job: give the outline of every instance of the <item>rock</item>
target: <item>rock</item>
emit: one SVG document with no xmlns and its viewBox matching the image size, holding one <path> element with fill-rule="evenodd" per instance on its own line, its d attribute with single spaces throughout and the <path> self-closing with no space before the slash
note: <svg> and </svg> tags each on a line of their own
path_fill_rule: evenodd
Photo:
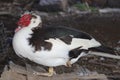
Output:
<svg viewBox="0 0 120 80">
<path fill-rule="evenodd" d="M 0 0 L 0 2 L 5 2 L 10 3 L 11 2 L 12 4 L 13 0 Z"/>
<path fill-rule="evenodd" d="M 13 4 L 20 5 L 20 6 L 24 6 L 30 2 L 32 0 L 14 0 Z"/>
<path fill-rule="evenodd" d="M 120 8 L 120 0 L 108 0 L 108 4 L 107 4 L 109 7 Z"/>
<path fill-rule="evenodd" d="M 118 46 L 114 48 L 116 49 L 116 50 L 120 52 L 120 47 Z"/>
<path fill-rule="evenodd" d="M 42 17 L 49 17 L 49 16 L 47 12 L 41 12 L 38 14 Z"/>
<path fill-rule="evenodd" d="M 36 0 L 14 0 L 13 4 L 14 6 L 18 6 L 23 9 L 26 10 L 31 10 L 32 6 L 35 1 Z"/>
<path fill-rule="evenodd" d="M 77 3 L 77 0 L 68 0 L 69 5 L 73 5 Z"/>
<path fill-rule="evenodd" d="M 75 6 L 71 7 L 68 9 L 68 13 L 75 14 L 79 14 L 80 12 L 81 11 L 76 8 L 78 7 L 73 7 Z"/>
<path fill-rule="evenodd" d="M 118 44 L 120 44 L 120 40 L 119 39 Z"/>
<path fill-rule="evenodd" d="M 104 7 L 106 4 L 107 0 L 86 0 L 90 6 L 91 6 Z"/>
<path fill-rule="evenodd" d="M 82 2 L 87 1 L 90 6 L 94 6 L 97 7 L 95 6 L 100 7 L 110 7 L 119 8 L 120 6 L 120 0 L 82 0 Z"/>
<path fill-rule="evenodd" d="M 35 8 L 41 11 L 62 11 L 60 10 L 65 11 L 66 11 L 68 7 L 68 0 L 40 0 L 38 4 L 33 6 L 35 7 L 33 8 Z"/>
<path fill-rule="evenodd" d="M 6 42 L 7 37 L 6 28 L 4 26 L 3 22 L 1 20 L 0 25 L 0 38 L 1 36 L 0 41 L 0 53 L 6 53 L 7 51 L 7 40 Z"/>
<path fill-rule="evenodd" d="M 120 9 L 118 8 L 102 8 L 104 9 L 99 9 L 99 12 L 102 13 L 114 13 L 112 12 L 116 13 L 114 12 L 119 13 L 120 13 Z"/>
<path fill-rule="evenodd" d="M 67 15 L 63 12 L 59 12 L 58 14 L 63 17 L 65 17 Z"/>
</svg>

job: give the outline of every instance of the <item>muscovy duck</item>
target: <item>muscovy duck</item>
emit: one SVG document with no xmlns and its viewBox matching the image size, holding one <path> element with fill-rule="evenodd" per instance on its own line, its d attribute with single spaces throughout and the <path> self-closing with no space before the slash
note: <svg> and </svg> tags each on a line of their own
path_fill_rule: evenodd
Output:
<svg viewBox="0 0 120 80">
<path fill-rule="evenodd" d="M 47 76 L 51 76 L 54 74 L 54 70 L 53 67 L 64 65 L 69 67 L 74 63 L 81 57 L 83 56 L 91 50 L 96 50 L 106 52 L 111 52 L 109 48 L 103 47 L 102 47 L 101 43 L 100 43 L 93 38 L 93 37 L 86 33 L 72 28 L 66 27 L 42 27 L 42 22 L 40 16 L 39 16 L 35 14 L 26 13 L 28 14 L 23 14 L 18 22 L 18 27 L 15 31 L 15 34 L 13 38 L 13 46 L 15 53 L 19 56 L 23 58 L 26 58 L 38 64 L 39 64 L 50 67 L 49 68 L 49 72 L 47 73 L 42 73 L 39 75 Z M 102 49 L 105 48 L 107 49 Z"/>
</svg>

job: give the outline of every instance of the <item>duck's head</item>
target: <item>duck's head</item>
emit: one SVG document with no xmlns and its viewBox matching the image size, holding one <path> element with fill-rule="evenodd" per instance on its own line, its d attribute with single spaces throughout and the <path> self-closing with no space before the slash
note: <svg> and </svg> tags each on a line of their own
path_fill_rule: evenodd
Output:
<svg viewBox="0 0 120 80">
<path fill-rule="evenodd" d="M 33 28 L 36 27 L 42 27 L 41 23 L 42 25 L 42 22 L 41 17 L 39 15 L 31 13 L 26 13 L 22 15 L 17 24 L 18 24 L 18 28 L 14 31 L 16 32 L 25 27 Z"/>
</svg>

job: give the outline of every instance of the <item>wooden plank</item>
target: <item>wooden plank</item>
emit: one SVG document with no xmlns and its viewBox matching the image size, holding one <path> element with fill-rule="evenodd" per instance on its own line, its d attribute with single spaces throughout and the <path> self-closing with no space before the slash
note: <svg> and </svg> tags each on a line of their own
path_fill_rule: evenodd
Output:
<svg viewBox="0 0 120 80">
<path fill-rule="evenodd" d="M 51 77 L 48 77 L 36 76 L 33 77 L 32 80 L 91 80 L 95 79 L 104 80 L 108 80 L 106 76 L 103 74 L 99 74 L 86 76 L 79 76 L 73 73 L 65 73 L 63 74 L 58 75 L 60 74 L 58 74 Z"/>
<path fill-rule="evenodd" d="M 17 74 L 16 72 L 11 70 L 12 69 L 8 70 L 7 67 L 8 66 L 6 66 L 3 73 L 2 74 L 0 80 L 26 80 L 26 77 L 22 75 Z"/>
<path fill-rule="evenodd" d="M 7 67 L 5 67 L 4 71 L 1 78 L 0 79 L 1 80 L 91 80 L 95 79 L 104 80 L 108 80 L 106 76 L 103 74 L 97 74 L 99 73 L 92 74 L 85 76 L 80 76 L 74 72 L 70 73 L 57 74 L 51 77 L 47 77 L 39 76 L 33 74 L 34 70 L 32 69 L 30 65 L 29 66 L 28 64 L 26 69 L 20 66 L 16 65 L 12 63 L 10 63 L 10 70 L 7 69 Z"/>
</svg>

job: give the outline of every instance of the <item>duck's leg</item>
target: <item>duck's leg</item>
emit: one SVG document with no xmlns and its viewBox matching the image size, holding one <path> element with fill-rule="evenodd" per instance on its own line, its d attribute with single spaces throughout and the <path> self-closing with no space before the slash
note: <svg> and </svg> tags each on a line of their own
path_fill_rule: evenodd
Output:
<svg viewBox="0 0 120 80">
<path fill-rule="evenodd" d="M 41 73 L 35 72 L 34 74 L 42 76 L 46 76 L 49 77 L 54 75 L 52 74 L 56 74 L 53 67 L 49 67 L 48 73 Z"/>
<path fill-rule="evenodd" d="M 72 67 L 72 65 L 69 59 L 66 63 L 66 67 Z"/>
</svg>

